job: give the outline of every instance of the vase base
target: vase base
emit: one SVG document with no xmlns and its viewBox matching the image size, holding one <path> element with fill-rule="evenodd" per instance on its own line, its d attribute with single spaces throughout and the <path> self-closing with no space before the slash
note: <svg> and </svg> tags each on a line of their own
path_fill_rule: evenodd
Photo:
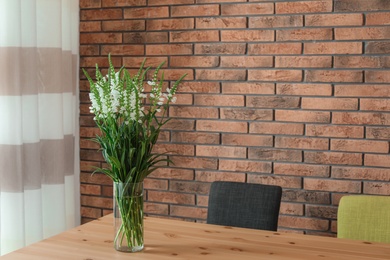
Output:
<svg viewBox="0 0 390 260">
<path fill-rule="evenodd" d="M 144 247 L 145 246 L 141 245 L 143 246 L 131 247 L 132 248 L 124 246 L 120 247 L 115 247 L 116 250 L 122 252 L 132 253 L 142 251 Z"/>
</svg>

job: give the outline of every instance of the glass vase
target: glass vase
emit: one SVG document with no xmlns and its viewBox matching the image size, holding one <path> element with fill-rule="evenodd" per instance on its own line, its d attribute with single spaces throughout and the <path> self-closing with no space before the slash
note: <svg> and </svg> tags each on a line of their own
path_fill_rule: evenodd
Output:
<svg viewBox="0 0 390 260">
<path fill-rule="evenodd" d="M 137 183 L 129 183 L 113 182 L 114 216 L 114 223 L 115 229 L 114 246 L 116 250 L 123 252 L 136 252 L 141 251 L 144 247 L 144 237 L 143 214 L 143 182 Z"/>
</svg>

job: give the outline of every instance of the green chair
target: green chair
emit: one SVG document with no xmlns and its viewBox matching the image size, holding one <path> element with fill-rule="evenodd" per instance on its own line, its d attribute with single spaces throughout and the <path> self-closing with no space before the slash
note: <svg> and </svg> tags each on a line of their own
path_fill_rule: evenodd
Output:
<svg viewBox="0 0 390 260">
<path fill-rule="evenodd" d="M 390 196 L 353 195 L 345 196 L 341 198 L 338 210 L 337 231 L 337 237 L 358 240 L 363 240 L 371 242 L 381 242 L 390 243 Z"/>
</svg>

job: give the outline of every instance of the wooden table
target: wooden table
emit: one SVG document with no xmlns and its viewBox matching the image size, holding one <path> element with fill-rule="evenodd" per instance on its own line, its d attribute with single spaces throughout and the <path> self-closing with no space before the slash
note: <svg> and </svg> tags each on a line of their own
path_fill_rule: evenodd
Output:
<svg viewBox="0 0 390 260">
<path fill-rule="evenodd" d="M 113 218 L 111 214 L 102 218 L 70 230 L 53 237 L 11 253 L 0 258 L 2 260 L 36 260 L 54 259 L 89 260 L 135 259 L 214 259 L 228 260 L 263 259 L 277 260 L 282 259 L 347 259 L 354 260 L 373 259 L 390 259 L 390 244 L 366 242 L 324 237 L 236 228 L 156 218 L 145 218 L 145 248 L 142 252 L 134 253 L 123 253 L 113 250 Z"/>
</svg>

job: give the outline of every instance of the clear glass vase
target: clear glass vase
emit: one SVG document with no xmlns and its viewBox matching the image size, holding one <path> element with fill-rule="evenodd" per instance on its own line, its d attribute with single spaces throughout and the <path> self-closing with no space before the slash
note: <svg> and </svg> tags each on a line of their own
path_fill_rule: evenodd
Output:
<svg viewBox="0 0 390 260">
<path fill-rule="evenodd" d="M 114 223 L 115 229 L 114 246 L 116 250 L 124 252 L 136 252 L 141 251 L 144 247 L 144 237 L 143 214 L 143 182 L 137 183 L 129 183 L 113 182 L 114 214 Z"/>
</svg>

